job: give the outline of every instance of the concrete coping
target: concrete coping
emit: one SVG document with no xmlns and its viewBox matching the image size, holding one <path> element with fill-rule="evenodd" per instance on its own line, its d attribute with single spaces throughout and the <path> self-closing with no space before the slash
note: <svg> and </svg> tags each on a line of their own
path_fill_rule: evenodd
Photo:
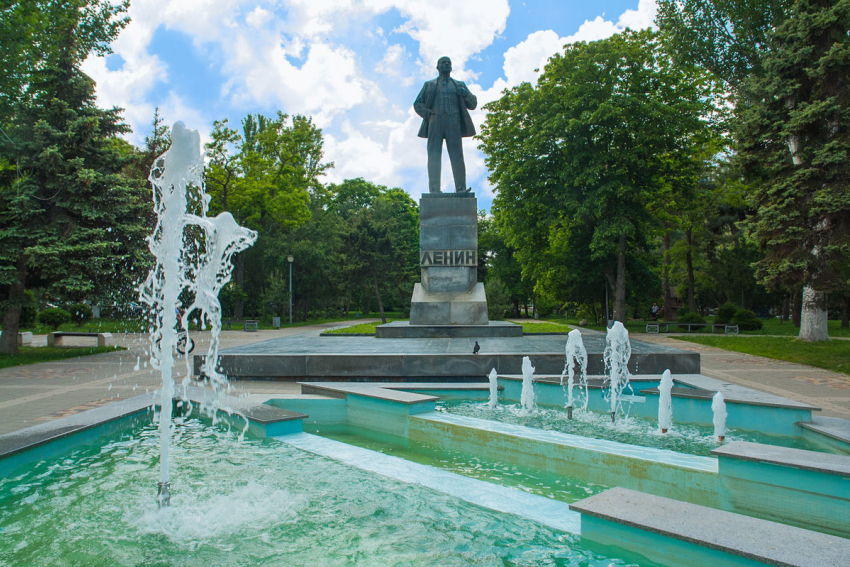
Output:
<svg viewBox="0 0 850 567">
<path fill-rule="evenodd" d="M 302 393 L 321 394 L 337 398 L 344 398 L 350 394 L 410 405 L 430 401 L 436 401 L 440 397 L 411 392 L 407 390 L 422 391 L 432 390 L 451 391 L 468 391 L 489 390 L 489 383 L 466 383 L 434 382 L 376 383 L 337 382 L 299 382 L 302 388 Z"/>
<path fill-rule="evenodd" d="M 752 396 L 741 394 L 747 394 L 744 392 L 736 392 L 728 397 L 724 394 L 724 402 L 734 404 L 743 404 L 769 407 L 795 409 L 801 409 L 815 411 L 819 411 L 820 408 L 775 396 L 770 400 L 765 400 L 760 392 Z M 711 400 L 716 392 L 686 387 L 674 387 L 671 390 L 671 397 Z M 660 395 L 659 389 L 656 387 L 642 390 L 644 395 Z"/>
<path fill-rule="evenodd" d="M 148 393 L 115 402 L 96 408 L 40 424 L 0 436 L 0 459 L 114 421 L 143 412 L 160 403 L 160 396 L 154 393 Z M 250 420 L 262 424 L 266 424 L 307 418 L 309 416 L 278 408 L 260 404 L 246 404 L 236 398 L 225 396 L 225 402 L 231 410 L 240 412 Z M 195 404 L 203 404 L 211 391 L 196 387 L 189 387 L 185 392 L 185 396 L 180 395 L 185 391 L 179 386 L 173 400 L 178 402 L 185 398 Z"/>
<path fill-rule="evenodd" d="M 734 384 L 699 374 L 673 374 L 674 383 L 684 385 L 688 387 L 710 392 L 712 396 L 716 392 L 721 392 L 727 402 L 731 401 L 753 405 L 758 405 L 789 408 L 814 411 L 820 411 L 820 408 L 757 390 Z"/>
<path fill-rule="evenodd" d="M 725 458 L 771 464 L 826 474 L 842 476 L 846 477 L 850 476 L 850 456 L 839 455 L 820 452 L 740 441 L 736 441 L 715 449 L 711 453 L 719 459 Z M 850 553 L 846 556 L 850 558 Z"/>
<path fill-rule="evenodd" d="M 810 422 L 797 422 L 801 427 L 818 433 L 825 436 L 850 444 L 850 421 L 844 419 L 838 418 L 815 415 Z"/>
<path fill-rule="evenodd" d="M 591 375 L 586 377 L 589 389 L 601 389 L 605 387 L 609 379 L 606 375 Z M 534 375 L 533 382 L 560 385 L 560 375 Z M 661 377 L 654 375 L 630 375 L 629 383 L 652 382 L 658 382 Z M 500 374 L 499 377 L 507 380 L 522 381 L 523 375 L 505 374 Z M 573 384 L 578 387 L 578 381 Z"/>
<path fill-rule="evenodd" d="M 157 403 L 158 396 L 150 393 L 119 401 L 61 418 L 46 422 L 24 429 L 0 436 L 0 459 L 95 427 L 107 423 L 145 411 Z"/>
<path fill-rule="evenodd" d="M 768 521 L 617 487 L 569 505 L 571 510 L 590 516 L 712 549 L 776 566 L 810 567 L 845 566 L 850 555 L 850 540 Z"/>
</svg>

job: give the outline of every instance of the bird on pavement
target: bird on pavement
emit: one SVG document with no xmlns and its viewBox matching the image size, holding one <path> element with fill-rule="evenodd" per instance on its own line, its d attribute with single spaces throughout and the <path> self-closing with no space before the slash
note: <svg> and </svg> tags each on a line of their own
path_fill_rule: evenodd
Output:
<svg viewBox="0 0 850 567">
<path fill-rule="evenodd" d="M 480 350 L 480 346 L 478 342 L 476 340 L 475 342 L 473 352 L 473 354 L 478 354 Z"/>
</svg>

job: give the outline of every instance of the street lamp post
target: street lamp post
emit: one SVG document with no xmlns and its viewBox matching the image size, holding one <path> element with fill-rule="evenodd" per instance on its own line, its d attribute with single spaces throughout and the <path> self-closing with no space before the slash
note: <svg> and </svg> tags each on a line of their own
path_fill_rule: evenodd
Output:
<svg viewBox="0 0 850 567">
<path fill-rule="evenodd" d="M 293 322 L 292 303 L 293 298 L 292 287 L 292 265 L 295 258 L 291 255 L 287 256 L 287 260 L 289 263 L 289 312 L 290 326 Z"/>
</svg>

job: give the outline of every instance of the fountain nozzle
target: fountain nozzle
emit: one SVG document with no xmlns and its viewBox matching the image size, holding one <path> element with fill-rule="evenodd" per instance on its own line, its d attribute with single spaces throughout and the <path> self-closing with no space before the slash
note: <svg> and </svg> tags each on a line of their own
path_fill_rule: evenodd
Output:
<svg viewBox="0 0 850 567">
<path fill-rule="evenodd" d="M 568 419 L 571 420 L 572 420 L 573 416 L 573 408 L 570 404 L 570 406 L 567 406 Z"/>
<path fill-rule="evenodd" d="M 158 492 L 157 496 L 158 506 L 161 510 L 161 508 L 169 507 L 170 503 L 170 482 L 158 482 Z"/>
<path fill-rule="evenodd" d="M 617 411 L 612 411 L 611 414 L 611 422 L 613 423 L 615 422 L 616 412 Z"/>
</svg>

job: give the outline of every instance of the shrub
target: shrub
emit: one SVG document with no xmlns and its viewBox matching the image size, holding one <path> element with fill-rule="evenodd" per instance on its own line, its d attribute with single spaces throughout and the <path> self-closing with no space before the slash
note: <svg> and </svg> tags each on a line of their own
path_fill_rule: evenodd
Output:
<svg viewBox="0 0 850 567">
<path fill-rule="evenodd" d="M 689 328 L 681 323 L 705 323 L 705 319 L 697 313 L 688 312 L 678 318 L 679 328 L 686 330 Z M 698 331 L 702 328 L 697 328 Z"/>
<path fill-rule="evenodd" d="M 733 324 L 737 324 L 740 330 L 761 330 L 763 326 L 762 320 L 758 319 L 754 312 L 746 309 L 740 309 L 735 313 L 730 322 Z"/>
<path fill-rule="evenodd" d="M 716 310 L 715 317 L 715 323 L 721 323 L 726 324 L 730 323 L 733 318 L 738 310 L 734 304 L 727 302 L 721 306 Z"/>
<path fill-rule="evenodd" d="M 67 307 L 70 314 L 71 319 L 78 327 L 82 326 L 84 322 L 92 317 L 92 309 L 89 305 L 82 303 L 75 304 L 72 304 Z"/>
<path fill-rule="evenodd" d="M 535 300 L 535 307 L 537 312 L 540 317 L 546 317 L 557 311 L 560 305 L 557 300 L 544 297 L 537 297 Z"/>
<path fill-rule="evenodd" d="M 49 308 L 40 312 L 37 317 L 38 321 L 43 324 L 51 327 L 55 330 L 58 330 L 61 325 L 70 321 L 71 317 L 70 313 L 60 308 Z"/>
</svg>

